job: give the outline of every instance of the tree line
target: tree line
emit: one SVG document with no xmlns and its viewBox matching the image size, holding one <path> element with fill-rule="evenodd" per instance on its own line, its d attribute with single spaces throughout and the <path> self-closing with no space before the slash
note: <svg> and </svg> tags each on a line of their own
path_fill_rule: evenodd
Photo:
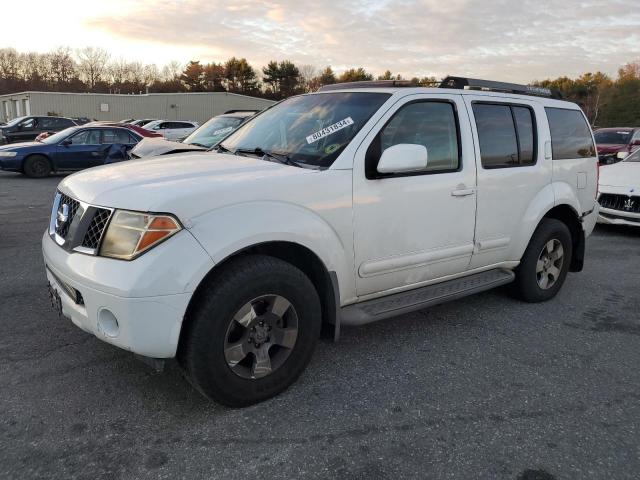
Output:
<svg viewBox="0 0 640 480">
<path fill-rule="evenodd" d="M 338 74 L 329 66 L 319 69 L 312 65 L 297 65 L 288 60 L 272 60 L 260 69 L 255 68 L 244 58 L 233 57 L 222 63 L 191 61 L 184 65 L 174 61 L 160 68 L 156 65 L 111 58 L 105 49 L 91 47 L 75 50 L 63 46 L 47 53 L 19 52 L 11 48 L 0 49 L 0 94 L 29 90 L 71 92 L 116 93 L 122 94 L 225 91 L 263 97 L 277 100 L 293 95 L 317 90 L 322 86 L 339 82 L 404 79 L 390 71 L 376 77 L 362 67 L 350 68 Z M 640 61 L 621 66 L 615 79 L 601 72 L 586 73 L 575 79 L 563 77 L 533 82 L 538 85 L 557 89 L 567 99 L 581 105 L 592 125 L 607 126 L 640 125 Z M 406 79 L 419 86 L 430 86 L 438 82 L 435 77 L 415 77 Z"/>
</svg>

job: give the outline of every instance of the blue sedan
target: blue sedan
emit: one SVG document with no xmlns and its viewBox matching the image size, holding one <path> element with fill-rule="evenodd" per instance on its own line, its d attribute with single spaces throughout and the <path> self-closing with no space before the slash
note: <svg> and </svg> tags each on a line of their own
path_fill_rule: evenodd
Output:
<svg viewBox="0 0 640 480">
<path fill-rule="evenodd" d="M 86 127 L 79 126 L 69 128 L 36 142 L 19 143 L 7 145 L 0 147 L 0 170 L 21 172 L 30 177 L 40 178 L 47 176 L 52 172 L 74 171 L 114 162 L 126 160 L 128 151 L 143 138 L 130 129 L 119 127 L 90 126 Z"/>
</svg>

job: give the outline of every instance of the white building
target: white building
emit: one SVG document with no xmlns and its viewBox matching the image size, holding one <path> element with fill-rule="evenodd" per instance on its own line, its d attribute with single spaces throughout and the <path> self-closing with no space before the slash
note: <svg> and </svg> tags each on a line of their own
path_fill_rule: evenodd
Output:
<svg viewBox="0 0 640 480">
<path fill-rule="evenodd" d="M 0 122 L 27 115 L 55 115 L 67 117 L 87 117 L 92 119 L 117 121 L 128 118 L 151 118 L 175 120 L 192 120 L 202 123 L 214 116 L 233 109 L 263 109 L 274 103 L 270 100 L 225 92 L 179 93 L 155 93 L 134 95 L 82 93 L 40 92 L 28 92 L 0 95 Z"/>
</svg>

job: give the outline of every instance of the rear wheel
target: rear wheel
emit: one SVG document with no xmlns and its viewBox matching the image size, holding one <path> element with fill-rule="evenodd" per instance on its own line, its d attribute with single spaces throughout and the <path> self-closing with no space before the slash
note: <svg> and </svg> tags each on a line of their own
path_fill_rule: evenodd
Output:
<svg viewBox="0 0 640 480">
<path fill-rule="evenodd" d="M 49 175 L 51 171 L 51 165 L 48 159 L 41 155 L 33 155 L 24 160 L 23 170 L 24 174 L 32 178 L 41 178 L 45 177 Z"/>
<path fill-rule="evenodd" d="M 564 283 L 572 259 L 572 243 L 570 231 L 564 223 L 556 219 L 544 218 L 535 231 L 516 271 L 516 280 L 513 285 L 513 291 L 520 298 L 529 302 L 541 302 L 554 298 Z"/>
<path fill-rule="evenodd" d="M 320 301 L 313 285 L 306 275 L 294 266 L 276 258 L 258 255 L 249 255 L 231 261 L 200 293 L 195 305 L 190 313 L 179 351 L 179 360 L 193 385 L 206 396 L 220 403 L 234 407 L 246 406 L 269 398 L 283 391 L 299 377 L 311 358 L 321 327 Z"/>
</svg>

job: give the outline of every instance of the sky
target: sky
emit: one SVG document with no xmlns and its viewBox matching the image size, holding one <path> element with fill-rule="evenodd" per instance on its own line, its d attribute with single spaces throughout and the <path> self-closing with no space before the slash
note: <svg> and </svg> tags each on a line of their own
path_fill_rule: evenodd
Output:
<svg viewBox="0 0 640 480">
<path fill-rule="evenodd" d="M 257 69 L 271 60 L 289 59 L 298 64 L 310 64 L 319 68 L 330 65 L 337 71 L 360 66 L 377 75 L 388 69 L 405 77 L 458 75 L 507 81 L 526 82 L 565 75 L 574 77 L 588 71 L 601 71 L 614 75 L 622 64 L 640 60 L 640 0 L 422 0 L 416 1 L 368 0 L 286 0 L 277 2 L 197 0 L 30 0 L 28 18 L 24 14 L 24 3 L 3 1 L 0 47 L 13 47 L 20 51 L 49 51 L 59 46 L 75 48 L 98 46 L 107 49 L 113 58 L 163 65 L 175 59 L 183 64 L 190 60 L 223 61 L 232 56 L 245 57 Z"/>
</svg>

